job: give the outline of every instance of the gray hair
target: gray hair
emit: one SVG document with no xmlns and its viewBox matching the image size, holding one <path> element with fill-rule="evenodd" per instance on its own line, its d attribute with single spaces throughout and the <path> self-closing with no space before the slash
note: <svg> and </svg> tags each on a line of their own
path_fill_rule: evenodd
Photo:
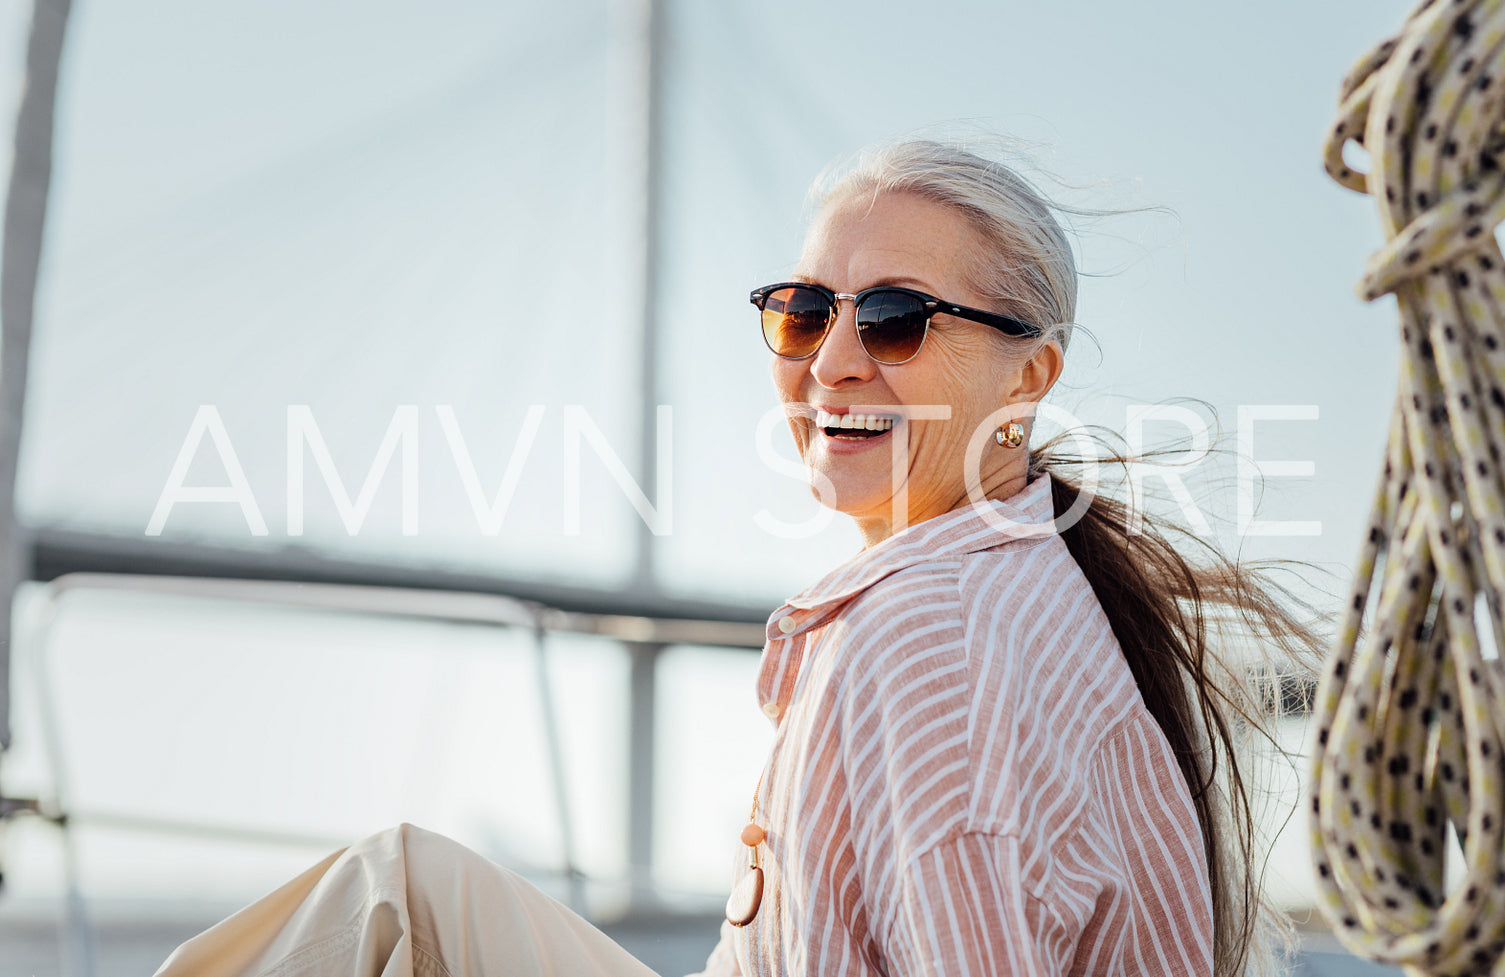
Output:
<svg viewBox="0 0 1505 977">
<path fill-rule="evenodd" d="M 1077 291 L 1077 271 L 1070 241 L 1054 215 L 1055 205 L 1031 184 L 1003 163 L 980 156 L 954 143 L 910 139 L 863 152 L 850 167 L 822 175 L 810 193 L 818 209 L 862 194 L 909 193 L 956 208 L 992 246 L 976 256 L 968 276 L 975 291 L 986 299 L 991 309 L 1036 325 L 1045 333 L 1040 342 L 1056 340 L 1064 351 L 1073 329 Z"/>
</svg>

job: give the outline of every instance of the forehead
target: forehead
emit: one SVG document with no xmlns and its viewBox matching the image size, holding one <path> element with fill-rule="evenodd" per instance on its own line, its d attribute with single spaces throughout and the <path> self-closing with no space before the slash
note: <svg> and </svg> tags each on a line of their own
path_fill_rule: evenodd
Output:
<svg viewBox="0 0 1505 977">
<path fill-rule="evenodd" d="M 876 196 L 861 194 L 834 201 L 822 209 L 807 234 L 799 268 L 799 274 L 835 290 L 854 292 L 880 281 L 908 280 L 951 296 L 966 288 L 973 257 L 986 243 L 962 213 L 952 207 L 911 193 L 887 193 Z"/>
</svg>

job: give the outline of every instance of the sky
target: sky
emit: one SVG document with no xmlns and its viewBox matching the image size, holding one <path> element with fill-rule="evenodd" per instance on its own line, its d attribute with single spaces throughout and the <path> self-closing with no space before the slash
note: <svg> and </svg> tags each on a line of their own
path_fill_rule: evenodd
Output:
<svg viewBox="0 0 1505 977">
<path fill-rule="evenodd" d="M 509 4 L 458 0 L 241 4 L 144 0 L 75 7 L 63 66 L 55 176 L 23 442 L 19 500 L 26 522 L 143 538 L 181 455 L 188 485 L 227 485 L 223 452 L 187 436 L 212 407 L 268 531 L 230 502 L 177 503 L 154 538 L 252 548 L 299 546 L 387 563 L 489 572 L 609 588 L 633 584 L 639 515 L 593 444 L 636 466 L 641 294 L 633 190 L 633 53 L 620 3 Z M 794 446 L 778 426 L 761 446 L 758 426 L 775 402 L 749 288 L 786 277 L 799 255 L 808 185 L 826 166 L 875 142 L 913 133 L 1013 139 L 1038 185 L 1068 205 L 1112 214 L 1073 221 L 1083 276 L 1076 340 L 1053 402 L 1076 417 L 1120 431 L 1137 405 L 1182 404 L 1219 431 L 1229 453 L 1195 467 L 1187 481 L 1224 547 L 1253 557 L 1310 560 L 1316 591 L 1343 591 L 1379 465 L 1398 366 L 1392 302 L 1361 303 L 1352 288 L 1380 233 L 1370 202 L 1327 181 L 1319 154 L 1346 68 L 1399 24 L 1409 5 L 1383 0 L 1217 4 L 828 3 L 668 1 L 664 77 L 661 265 L 648 289 L 663 352 L 655 401 L 671 408 L 672 528 L 654 542 L 655 585 L 667 592 L 772 608 L 858 549 L 855 530 L 821 513 L 790 466 Z M 551 843 L 537 764 L 526 644 L 510 638 L 109 597 L 72 602 L 52 635 L 76 776 L 102 807 L 138 809 L 177 796 L 206 819 L 237 810 L 273 822 L 317 810 L 313 831 L 342 835 L 413 811 L 501 855 Z M 661 879 L 685 891 L 714 891 L 724 874 L 718 839 L 736 822 L 768 741 L 751 693 L 753 656 L 683 651 L 662 678 Z M 607 838 L 625 787 L 613 741 L 626 666 L 611 649 L 563 641 L 558 674 L 578 731 L 572 747 L 584 826 Z M 405 499 L 394 462 L 353 535 L 310 460 L 300 536 L 289 535 L 288 415 L 305 404 L 347 492 L 355 496 L 395 415 L 412 419 L 417 533 L 403 534 Z M 1256 463 L 1309 462 L 1310 475 L 1267 479 L 1258 518 L 1310 524 L 1310 536 L 1240 537 L 1237 452 Z M 254 720 L 315 710 L 319 688 L 350 721 L 322 762 L 297 763 L 302 726 Z M 394 788 L 330 797 L 331 766 L 364 771 L 390 749 L 406 750 Z M 516 489 L 495 536 L 480 531 L 455 440 L 488 498 L 513 467 Z M 15 92 L 26 10 L 14 0 L 1 5 L 7 93 Z M 13 772 L 45 781 L 32 706 L 23 701 Z M 107 846 L 95 883 L 117 893 L 135 855 Z M 205 788 L 215 749 L 257 777 Z M 579 511 L 571 509 L 570 437 L 587 422 L 600 438 L 580 434 Z M 609 840 L 589 850 L 588 865 L 606 875 L 626 856 Z M 797 540 L 768 533 L 767 518 L 818 528 Z M 243 794 L 253 785 L 287 803 L 247 809 Z M 1144 429 L 1152 445 L 1184 433 L 1164 420 Z M 199 744 L 181 736 L 188 724 L 220 730 Z M 462 692 L 506 688 L 499 703 Z M 385 664 L 351 664 L 362 647 Z"/>
<path fill-rule="evenodd" d="M 201 406 L 212 405 L 269 530 L 256 538 L 240 505 L 186 502 L 167 512 L 161 538 L 260 547 L 294 543 L 399 562 L 486 569 L 615 587 L 631 576 L 639 513 L 588 445 L 581 450 L 579 534 L 567 531 L 567 407 L 577 406 L 637 478 L 639 312 L 631 153 L 630 53 L 619 8 L 583 3 L 543 9 L 462 3 L 235 7 L 165 2 L 81 8 L 72 27 L 61 97 L 58 163 L 22 466 L 21 505 L 28 520 L 134 535 L 144 531 L 187 443 L 188 485 L 227 485 L 221 454 L 188 438 Z M 665 56 L 663 250 L 652 306 L 663 352 L 657 401 L 672 408 L 672 524 L 654 548 L 662 589 L 752 603 L 778 602 L 854 551 L 857 536 L 838 519 L 802 541 L 770 537 L 757 513 L 800 524 L 819 514 L 802 482 L 765 459 L 794 457 L 782 431 L 759 452 L 758 421 L 774 402 L 748 289 L 787 274 L 798 257 L 807 185 L 825 166 L 874 142 L 909 133 L 998 134 L 1024 142 L 1044 189 L 1079 207 L 1132 212 L 1081 223 L 1079 339 L 1055 401 L 1082 420 L 1123 430 L 1128 406 L 1198 399 L 1234 445 L 1239 405 L 1310 405 L 1317 419 L 1256 424 L 1253 459 L 1311 461 L 1313 477 L 1270 481 L 1262 517 L 1323 523 L 1320 537 L 1253 543 L 1222 526 L 1225 545 L 1340 565 L 1353 549 L 1387 420 L 1396 362 L 1388 307 L 1360 304 L 1351 288 L 1378 232 L 1369 204 L 1323 177 L 1317 154 L 1343 70 L 1402 16 L 1400 4 L 1276 8 L 1234 18 L 1198 6 L 933 5 L 923 35 L 910 35 L 903 9 L 670 3 Z M 418 532 L 404 536 L 395 463 L 353 537 L 320 482 L 307 492 L 303 538 L 287 533 L 287 411 L 306 403 L 346 490 L 354 498 L 399 407 L 416 407 Z M 436 407 L 448 405 L 488 501 L 512 463 L 517 488 L 496 536 L 482 534 Z M 1233 511 L 1233 466 L 1205 463 L 1196 491 L 1209 512 Z M 1165 423 L 1146 429 L 1152 443 L 1181 433 Z"/>
</svg>

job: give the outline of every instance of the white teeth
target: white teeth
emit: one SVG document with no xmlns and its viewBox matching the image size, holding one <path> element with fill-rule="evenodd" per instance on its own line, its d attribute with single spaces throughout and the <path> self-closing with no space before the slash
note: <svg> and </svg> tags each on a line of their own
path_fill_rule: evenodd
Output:
<svg viewBox="0 0 1505 977">
<path fill-rule="evenodd" d="M 891 429 L 895 420 L 895 416 L 878 414 L 856 414 L 850 413 L 838 415 L 819 409 L 816 415 L 816 426 L 822 428 L 855 429 L 873 431 L 883 431 Z"/>
</svg>

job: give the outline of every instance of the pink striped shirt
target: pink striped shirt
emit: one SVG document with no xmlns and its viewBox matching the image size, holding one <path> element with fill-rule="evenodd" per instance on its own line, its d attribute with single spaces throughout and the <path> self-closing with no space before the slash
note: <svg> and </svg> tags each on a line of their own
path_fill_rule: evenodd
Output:
<svg viewBox="0 0 1505 977">
<path fill-rule="evenodd" d="M 745 929 L 726 925 L 705 969 L 707 977 L 810 975 L 996 975 L 1117 974 L 1206 975 L 1213 971 L 1210 892 L 1199 829 L 1189 792 L 1164 736 L 1145 708 L 1103 611 L 1059 535 L 1006 536 L 969 506 L 911 527 L 860 554 L 784 605 L 770 619 L 758 684 L 759 703 L 778 725 L 758 806 L 766 887 L 760 911 Z M 987 504 L 1000 517 L 1053 529 L 1049 475 L 1043 475 L 1008 500 Z"/>
</svg>

